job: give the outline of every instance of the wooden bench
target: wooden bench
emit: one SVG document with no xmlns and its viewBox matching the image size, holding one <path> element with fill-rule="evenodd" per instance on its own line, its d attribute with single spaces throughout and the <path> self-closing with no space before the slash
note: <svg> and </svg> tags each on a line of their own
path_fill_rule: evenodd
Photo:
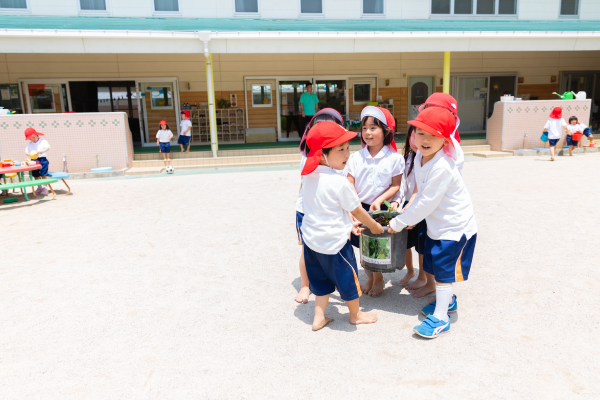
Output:
<svg viewBox="0 0 600 400">
<path fill-rule="evenodd" d="M 48 178 L 50 179 L 45 179 L 31 180 L 8 184 L 0 185 L 0 191 L 12 189 L 21 188 L 31 187 L 43 185 L 48 185 L 53 195 L 53 200 L 56 200 L 56 195 L 50 184 L 58 182 L 58 179 L 52 179 Z M 26 200 L 30 200 L 28 199 L 26 190 L 24 190 L 24 195 Z M 8 194 L 8 190 L 6 193 Z M 35 197 L 35 191 L 34 194 Z"/>
</svg>

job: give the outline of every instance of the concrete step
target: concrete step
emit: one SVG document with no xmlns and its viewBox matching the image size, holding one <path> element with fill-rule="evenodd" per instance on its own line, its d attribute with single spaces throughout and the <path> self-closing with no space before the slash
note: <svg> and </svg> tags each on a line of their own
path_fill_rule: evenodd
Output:
<svg viewBox="0 0 600 400">
<path fill-rule="evenodd" d="M 210 169 L 233 168 L 265 167 L 282 166 L 298 166 L 298 162 L 285 160 L 283 161 L 250 162 L 249 162 L 222 164 L 218 163 L 190 165 L 177 166 L 173 166 L 174 170 L 177 171 L 201 169 Z M 125 175 L 138 175 L 159 174 L 164 172 L 166 167 L 135 167 L 130 169 L 125 172 Z"/>
<path fill-rule="evenodd" d="M 488 151 L 478 151 L 480 152 L 475 152 L 474 151 L 473 156 L 485 158 L 490 158 L 509 157 L 513 155 L 513 154 L 509 152 Z"/>
<path fill-rule="evenodd" d="M 273 162 L 286 162 L 292 164 L 299 164 L 301 160 L 301 156 L 298 152 L 297 154 L 288 154 L 260 156 L 242 156 L 234 157 L 202 158 L 173 159 L 170 163 L 174 168 L 188 166 L 206 166 L 210 168 L 213 165 L 238 164 Z M 166 167 L 167 164 L 163 161 L 151 160 L 145 161 L 134 161 L 132 167 L 133 168 L 143 168 L 154 167 L 152 168 Z"/>
<path fill-rule="evenodd" d="M 546 149 L 538 150 L 527 149 L 525 150 L 516 150 L 510 151 L 516 156 L 550 156 L 550 152 L 549 148 L 544 148 Z M 584 154 L 599 153 L 599 148 L 597 147 L 583 147 L 572 150 L 574 154 Z M 557 149 L 556 154 L 558 156 L 568 156 L 568 149 Z"/>
</svg>

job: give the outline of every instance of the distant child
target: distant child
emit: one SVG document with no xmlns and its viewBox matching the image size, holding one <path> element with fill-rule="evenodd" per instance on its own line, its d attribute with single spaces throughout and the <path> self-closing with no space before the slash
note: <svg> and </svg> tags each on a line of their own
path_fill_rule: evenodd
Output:
<svg viewBox="0 0 600 400">
<path fill-rule="evenodd" d="M 357 275 L 358 271 L 354 251 L 349 239 L 353 226 L 349 213 L 366 225 L 375 235 L 385 232 L 379 223 L 373 220 L 362 207 L 354 189 L 345 177 L 338 172 L 344 169 L 349 158 L 349 141 L 357 135 L 348 131 L 331 121 L 324 121 L 315 126 L 308 132 L 307 145 L 311 149 L 301 174 L 305 177 L 302 188 L 304 217 L 301 229 L 304 244 L 304 256 L 310 291 L 315 294 L 315 312 L 312 329 L 318 331 L 334 319 L 324 317 L 330 294 L 337 289 L 342 300 L 347 303 L 350 313 L 350 324 L 369 324 L 377 321 L 377 314 L 361 312 L 359 308 L 359 297 L 362 295 Z"/>
<path fill-rule="evenodd" d="M 343 119 L 339 112 L 330 108 L 326 108 L 317 112 L 311 120 L 301 139 L 299 151 L 302 155 L 300 170 L 302 171 L 307 160 L 307 156 L 310 151 L 306 143 L 308 131 L 319 122 L 328 121 L 335 122 L 342 127 Z M 304 249 L 302 249 L 299 266 L 301 281 L 301 289 L 295 297 L 295 302 L 306 304 L 310 294 L 309 283 L 306 271 L 304 259 Z M 301 184 L 299 193 L 296 204 L 296 226 L 298 238 L 298 244 L 303 246 L 304 242 L 302 237 L 301 228 L 304 215 L 302 191 L 302 187 L 305 177 L 301 177 Z"/>
<path fill-rule="evenodd" d="M 426 319 L 419 325 L 414 328 L 414 333 L 427 338 L 434 338 L 450 329 L 449 312 L 457 312 L 457 300 L 453 293 L 452 283 L 467 280 L 471 267 L 477 235 L 476 222 L 469 194 L 448 146 L 453 146 L 453 142 L 450 138 L 456 127 L 456 117 L 447 110 L 439 107 L 432 107 L 424 110 L 412 121 L 408 122 L 416 128 L 416 143 L 417 151 L 414 161 L 414 169 L 418 191 L 412 205 L 390 222 L 390 232 L 394 233 L 415 225 L 425 218 L 427 222 L 427 237 L 425 241 L 424 261 L 423 266 L 424 270 L 434 275 L 436 283 L 436 300 L 422 309 Z"/>
<path fill-rule="evenodd" d="M 354 187 L 363 207 L 367 211 L 387 210 L 384 202 L 392 199 L 399 191 L 404 171 L 404 159 L 398 154 L 394 140 L 395 121 L 388 110 L 373 106 L 367 106 L 361 111 L 362 130 L 360 138 L 365 147 L 351 155 L 346 167 L 347 177 L 349 181 Z M 361 287 L 362 291 L 372 296 L 378 295 L 383 291 L 385 282 L 382 273 L 365 270 L 368 280 L 366 284 Z M 352 233 L 351 242 L 353 246 L 360 247 L 360 237 Z"/>
<path fill-rule="evenodd" d="M 26 147 L 25 154 L 35 161 L 39 162 L 42 168 L 32 171 L 32 175 L 36 180 L 41 179 L 49 178 L 49 162 L 47 159 L 47 153 L 50 148 L 50 146 L 46 139 L 41 139 L 40 136 L 44 136 L 44 134 L 36 131 L 35 129 L 30 127 L 25 130 L 25 137 L 29 142 Z M 34 193 L 44 195 L 49 194 L 46 185 L 39 186 Z"/>
<path fill-rule="evenodd" d="M 190 120 L 190 114 L 189 110 L 182 110 L 181 112 L 180 133 L 178 139 L 178 143 L 180 146 L 182 152 L 184 152 L 184 146 L 187 146 L 187 153 L 189 153 L 191 145 L 190 143 L 192 124 Z"/>
<path fill-rule="evenodd" d="M 163 155 L 164 162 L 170 162 L 170 154 L 171 150 L 170 145 L 170 141 L 173 137 L 173 133 L 170 130 L 167 121 L 163 120 L 159 122 L 159 129 L 156 135 L 157 143 L 160 147 L 160 151 Z"/>
<path fill-rule="evenodd" d="M 593 136 L 591 132 L 590 128 L 583 124 L 578 122 L 578 118 L 575 116 L 569 117 L 569 124 L 567 127 L 568 132 L 567 137 L 567 145 L 569 145 L 569 155 L 572 156 L 572 150 L 577 147 L 581 147 L 581 140 L 573 140 L 573 135 L 577 133 L 584 135 L 591 141 L 593 141 Z"/>
<path fill-rule="evenodd" d="M 548 141 L 550 148 L 551 157 L 551 161 L 555 161 L 555 147 L 557 143 L 561 138 L 563 133 L 567 132 L 567 124 L 562 117 L 562 109 L 559 107 L 555 107 L 550 114 L 550 119 L 546 123 L 544 127 L 544 132 L 548 132 Z"/>
</svg>

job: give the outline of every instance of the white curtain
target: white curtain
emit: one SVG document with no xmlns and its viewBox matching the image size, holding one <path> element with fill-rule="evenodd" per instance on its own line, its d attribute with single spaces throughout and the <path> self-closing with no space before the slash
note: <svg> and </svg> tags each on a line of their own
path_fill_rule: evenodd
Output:
<svg viewBox="0 0 600 400">
<path fill-rule="evenodd" d="M 258 11 L 258 0 L 235 0 L 235 12 L 242 13 L 257 13 Z"/>
<path fill-rule="evenodd" d="M 106 7 L 105 0 L 80 0 L 80 4 L 81 10 L 106 10 Z"/>
<path fill-rule="evenodd" d="M 178 0 L 154 0 L 155 7 L 155 11 L 179 11 Z"/>
<path fill-rule="evenodd" d="M 27 5 L 26 0 L 0 0 L 0 8 L 7 8 L 26 9 Z"/>
<path fill-rule="evenodd" d="M 383 5 L 384 0 L 363 0 L 363 13 L 366 14 L 383 14 L 384 10 L 383 9 Z"/>
<path fill-rule="evenodd" d="M 322 0 L 301 0 L 301 13 L 322 13 Z"/>
</svg>

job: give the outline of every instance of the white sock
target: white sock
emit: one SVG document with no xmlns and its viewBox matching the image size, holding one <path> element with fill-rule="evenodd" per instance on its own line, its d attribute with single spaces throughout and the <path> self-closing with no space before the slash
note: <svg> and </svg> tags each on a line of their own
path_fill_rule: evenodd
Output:
<svg viewBox="0 0 600 400">
<path fill-rule="evenodd" d="M 448 308 L 452 300 L 453 294 L 453 289 L 452 285 L 443 285 L 445 286 L 436 285 L 436 306 L 434 311 L 433 316 L 439 319 L 439 320 L 448 321 Z"/>
</svg>

